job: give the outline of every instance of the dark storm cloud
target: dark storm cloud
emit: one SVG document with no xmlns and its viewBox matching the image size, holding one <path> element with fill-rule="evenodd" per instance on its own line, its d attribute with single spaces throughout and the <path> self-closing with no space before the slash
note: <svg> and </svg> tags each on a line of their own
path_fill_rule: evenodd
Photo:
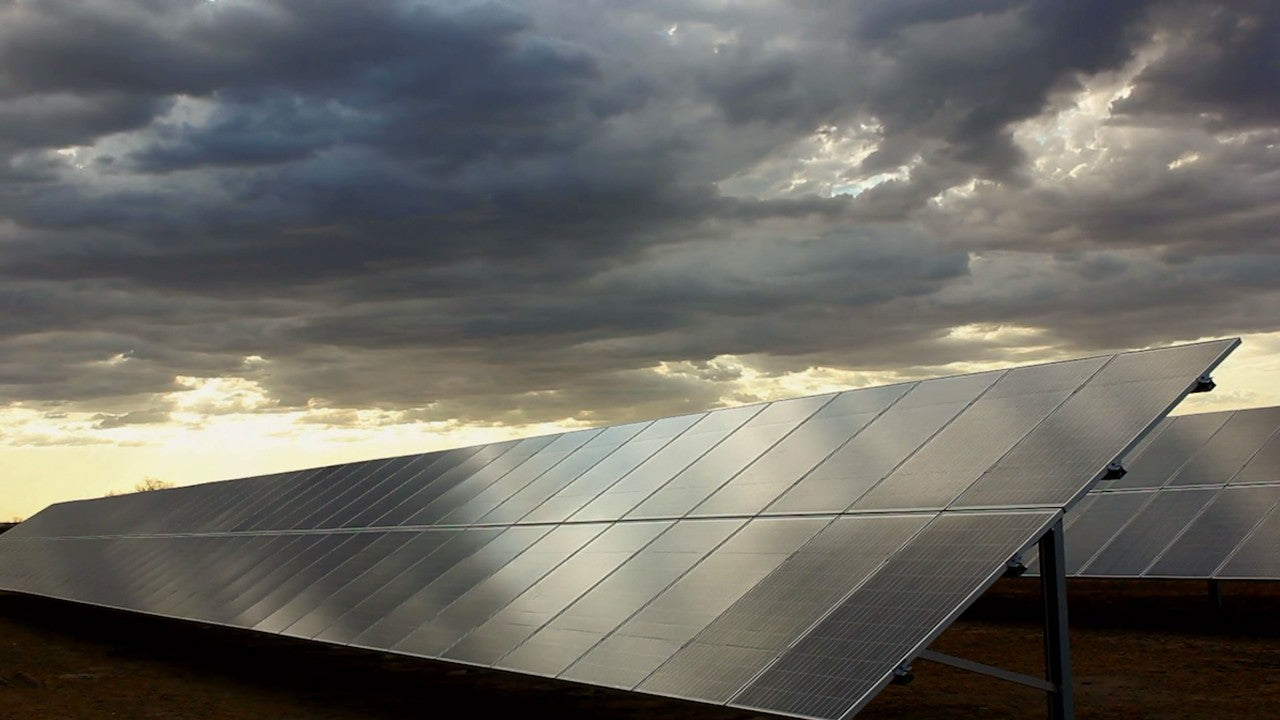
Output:
<svg viewBox="0 0 1280 720">
<path fill-rule="evenodd" d="M 1240 128 L 1259 127 L 1274 128 L 1280 117 L 1280 7 L 1266 0 L 1242 0 L 1224 7 L 1178 3 L 1161 11 L 1161 16 L 1179 30 L 1179 42 L 1165 55 L 1142 72 L 1137 79 L 1133 93 L 1117 104 L 1117 112 L 1140 121 L 1152 115 L 1200 117 L 1215 125 Z"/>
<path fill-rule="evenodd" d="M 1015 0 L 767 4 L 650 3 L 604 9 L 551 1 L 522 4 L 317 1 L 51 0 L 0 5 L 0 398 L 101 413 L 101 427 L 166 418 L 147 394 L 179 391 L 178 377 L 244 377 L 270 393 L 269 410 L 326 406 L 332 423 L 352 422 L 349 408 L 401 409 L 420 419 L 524 423 L 568 417 L 600 421 L 706 407 L 739 375 L 716 356 L 738 354 L 774 374 L 818 364 L 874 370 L 996 358 L 1008 347 L 954 337 L 953 327 L 985 323 L 1044 328 L 1036 342 L 1062 349 L 1089 350 L 1275 327 L 1275 227 L 1280 225 L 1276 115 L 1277 12 L 1268 3 L 1019 2 Z M 1082 96 L 1130 71 L 1134 79 L 1089 143 L 1054 118 Z M 814 158 L 815 139 L 843 133 L 868 147 Z M 824 191 L 813 170 L 824 162 L 837 168 Z"/>
</svg>

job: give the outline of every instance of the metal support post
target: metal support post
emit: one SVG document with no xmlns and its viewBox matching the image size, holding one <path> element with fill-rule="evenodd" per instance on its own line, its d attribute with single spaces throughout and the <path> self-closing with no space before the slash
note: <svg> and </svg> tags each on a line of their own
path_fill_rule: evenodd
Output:
<svg viewBox="0 0 1280 720">
<path fill-rule="evenodd" d="M 1065 576 L 1065 562 L 1062 521 L 1061 517 L 1039 542 L 1040 576 L 1045 615 L 1044 636 L 1046 659 L 1046 679 L 1056 690 L 1048 694 L 1048 715 L 1051 720 L 1071 720 L 1074 715 L 1074 698 L 1069 646 Z"/>
<path fill-rule="evenodd" d="M 1213 607 L 1218 608 L 1222 608 L 1222 599 L 1220 582 L 1215 579 L 1208 579 L 1208 590 L 1210 602 Z"/>
</svg>

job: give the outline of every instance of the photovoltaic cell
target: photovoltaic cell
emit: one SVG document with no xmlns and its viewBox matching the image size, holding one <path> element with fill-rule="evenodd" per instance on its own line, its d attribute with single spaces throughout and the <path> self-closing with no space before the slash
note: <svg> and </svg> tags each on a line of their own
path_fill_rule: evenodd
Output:
<svg viewBox="0 0 1280 720">
<path fill-rule="evenodd" d="M 831 396 L 821 396 L 772 403 L 738 429 L 648 497 L 625 517 L 632 518 L 680 517 L 686 514 L 763 453 L 769 450 L 811 414 L 828 401 Z"/>
<path fill-rule="evenodd" d="M 1262 447 L 1275 433 L 1280 424 L 1280 408 L 1266 408 L 1249 412 L 1239 412 L 1232 414 L 1219 431 L 1210 438 L 1190 459 L 1170 481 L 1171 486 L 1218 484 L 1227 483 Z"/>
<path fill-rule="evenodd" d="M 1172 540 L 1204 507 L 1216 495 L 1216 490 L 1191 489 L 1178 491 L 1158 492 L 1102 550 L 1080 573 L 1087 575 L 1098 576 L 1138 576 Z"/>
<path fill-rule="evenodd" d="M 842 517 L 833 522 L 730 607 L 660 669 L 639 686 L 642 691 L 724 703 L 787 646 L 872 573 L 927 523 L 931 515 Z"/>
<path fill-rule="evenodd" d="M 1104 544 L 1108 541 L 1154 497 L 1156 491 L 1132 491 L 1128 492 L 1105 493 L 1097 497 L 1088 511 L 1080 515 L 1071 526 L 1069 536 L 1064 528 L 1065 546 L 1065 572 L 1069 575 L 1076 575 Z"/>
<path fill-rule="evenodd" d="M 1276 550 L 1280 545 L 1280 513 L 1273 507 L 1268 514 L 1241 544 L 1219 570 L 1215 573 L 1215 577 L 1226 579 L 1275 579 L 1280 577 L 1280 554 Z"/>
<path fill-rule="evenodd" d="M 566 520 L 634 470 L 673 440 L 684 428 L 675 428 L 668 426 L 666 433 L 651 427 L 618 448 L 551 495 L 522 518 L 527 522 L 561 522 Z M 691 424 L 697 418 L 685 418 Z"/>
<path fill-rule="evenodd" d="M 1211 503 L 1147 571 L 1148 576 L 1209 578 L 1230 554 L 1258 523 L 1280 500 L 1280 486 L 1252 486 L 1248 487 L 1229 487 L 1221 491 Z"/>
<path fill-rule="evenodd" d="M 605 524 L 559 525 L 517 556 L 501 564 L 487 563 L 482 572 L 469 576 L 465 588 L 457 585 L 450 590 L 464 590 L 457 594 L 451 591 L 445 599 L 452 599 L 426 622 L 391 647 L 396 651 L 439 658 L 452 646 L 514 600 L 562 563 L 568 561 L 584 546 L 610 526 Z"/>
<path fill-rule="evenodd" d="M 1280 427 L 1280 407 L 1167 417 L 1146 439 L 1125 456 L 1124 465 L 1129 472 L 1121 478 L 1102 482 L 1066 515 L 1065 535 L 1069 574 L 1086 577 L 1188 577 L 1211 578 L 1276 502 L 1273 486 L 1280 485 L 1280 470 L 1269 450 Z M 1156 491 L 1138 495 L 1123 492 L 1132 487 Z M 1038 571 L 1034 559 L 1029 558 L 1028 572 Z M 1257 492 L 1234 492 L 1252 487 Z M 1072 526 L 1078 518 L 1082 523 L 1078 529 Z"/>
<path fill-rule="evenodd" d="M 1015 368 L 1003 374 L 993 386 L 975 399 L 968 408 L 853 506 L 853 510 L 938 509 L 945 507 L 1102 367 L 1107 358 L 1089 359 Z"/>
<path fill-rule="evenodd" d="M 443 653 L 445 657 L 483 665 L 493 665 L 527 639 L 671 526 L 670 521 L 658 522 L 624 523 L 611 525 L 587 545 L 557 566 Z"/>
<path fill-rule="evenodd" d="M 741 514 L 757 514 L 871 422 L 893 402 L 902 396 L 910 386 L 891 386 L 851 391 L 840 394 L 764 455 L 736 476 L 695 509 L 694 515 Z"/>
<path fill-rule="evenodd" d="M 1280 430 L 1267 441 L 1267 442 L 1230 481 L 1230 485 L 1239 485 L 1280 482 Z M 1280 422 L 1276 425 L 1280 429 Z"/>
<path fill-rule="evenodd" d="M 1218 341 L 1114 356 L 1093 378 L 1023 440 L 959 498 L 954 508 L 970 507 L 1069 504 L 1121 453 L 1114 452 L 1117 440 L 1127 446 L 1137 441 L 1153 422 L 1190 390 L 1192 383 L 1186 379 L 1215 366 L 1238 343 L 1231 341 Z"/>
<path fill-rule="evenodd" d="M 741 520 L 681 521 L 627 561 L 497 663 L 499 667 L 552 677 L 560 673 L 685 573 L 743 525 Z"/>
<path fill-rule="evenodd" d="M 894 669 L 917 652 L 1001 572 L 1001 567 L 993 568 L 989 558 L 1006 558 L 1035 540 L 1058 515 L 1057 511 L 993 514 L 946 513 L 937 518 L 833 610 L 732 698 L 731 705 L 757 710 L 821 718 L 840 718 L 860 708 L 889 680 Z"/>
<path fill-rule="evenodd" d="M 602 685 L 631 689 L 640 683 L 739 598 L 830 522 L 830 518 L 762 518 L 753 520 L 670 587 L 661 593 L 559 676 L 563 678 Z"/>
<path fill-rule="evenodd" d="M 1229 413 L 1211 413 L 1168 420 L 1159 435 L 1146 445 L 1141 453 L 1132 453 L 1123 462 L 1128 473 L 1106 485 L 1108 489 L 1158 488 L 1167 484 L 1171 478 L 1226 422 Z"/>
<path fill-rule="evenodd" d="M 951 420 L 1003 373 L 994 372 L 926 381 L 911 386 L 903 396 L 768 508 L 772 512 L 840 512 L 845 510 Z"/>
<path fill-rule="evenodd" d="M 570 518 L 576 521 L 611 521 L 624 516 L 727 437 L 736 429 L 761 410 L 761 406 L 746 406 L 709 413 L 688 429 L 652 454 L 620 480 L 605 489 Z"/>
</svg>

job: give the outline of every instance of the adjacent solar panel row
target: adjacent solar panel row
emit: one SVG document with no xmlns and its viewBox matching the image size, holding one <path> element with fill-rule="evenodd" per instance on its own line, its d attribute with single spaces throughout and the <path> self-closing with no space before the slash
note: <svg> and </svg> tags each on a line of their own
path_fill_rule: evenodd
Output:
<svg viewBox="0 0 1280 720">
<path fill-rule="evenodd" d="M 1125 452 L 1239 343 L 1226 340 L 817 396 L 481 446 L 53 506 L 0 538 L 0 588 L 150 613 L 805 717 L 836 718 L 857 711 L 1001 573 L 1008 557 L 1028 547 Z"/>
<path fill-rule="evenodd" d="M 1280 579 L 1280 435 L 1280 407 L 1168 417 L 1124 462 L 1129 471 L 1123 478 L 1103 482 L 1065 517 L 1067 573 L 1073 576 L 1234 579 Z"/>
</svg>

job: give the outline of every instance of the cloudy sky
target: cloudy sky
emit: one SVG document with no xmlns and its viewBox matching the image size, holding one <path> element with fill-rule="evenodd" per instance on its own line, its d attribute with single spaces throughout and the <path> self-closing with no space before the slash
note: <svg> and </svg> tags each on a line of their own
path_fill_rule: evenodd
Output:
<svg viewBox="0 0 1280 720">
<path fill-rule="evenodd" d="M 1280 6 L 1273 2 L 863 0 L 853 3 L 698 0 L 473 2 L 331 0 L 0 0 L 0 519 L 33 513 L 50 502 L 128 488 L 147 475 L 182 484 L 827 390 L 1231 334 L 1247 342 L 1218 373 L 1220 388 L 1196 408 L 1280 404 Z"/>
</svg>

